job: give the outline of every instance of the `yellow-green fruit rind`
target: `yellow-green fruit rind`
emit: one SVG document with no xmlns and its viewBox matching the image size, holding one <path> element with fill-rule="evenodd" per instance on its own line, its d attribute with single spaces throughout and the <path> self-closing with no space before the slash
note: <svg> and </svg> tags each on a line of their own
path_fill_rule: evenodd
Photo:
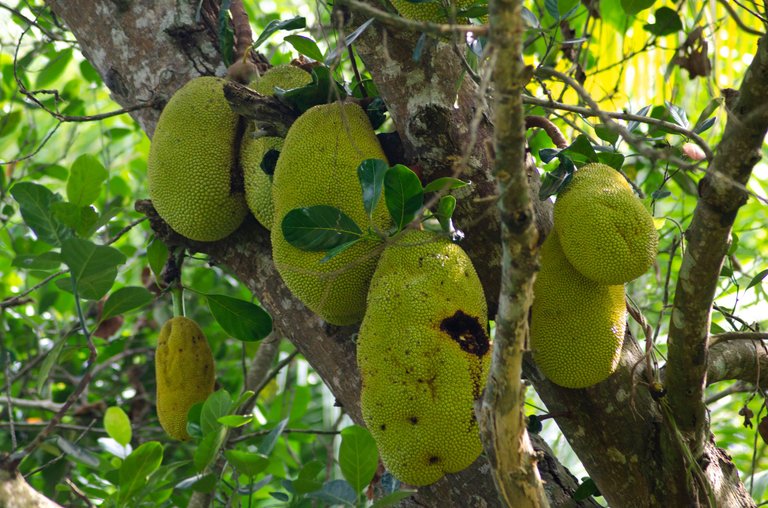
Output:
<svg viewBox="0 0 768 508">
<path fill-rule="evenodd" d="M 282 65 L 271 68 L 249 85 L 254 90 L 263 95 L 270 96 L 274 95 L 275 87 L 286 90 L 305 86 L 311 83 L 312 79 L 310 74 L 301 68 L 291 65 Z"/>
<path fill-rule="evenodd" d="M 324 205 L 338 208 L 355 221 L 364 231 L 370 221 L 363 207 L 362 192 L 356 170 L 363 160 L 371 158 L 387 160 L 364 111 L 355 104 L 332 103 L 311 108 L 299 117 L 289 130 L 273 178 L 273 202 L 275 210 L 275 220 L 271 238 L 275 265 L 290 291 L 310 309 L 331 324 L 348 325 L 360 321 L 363 317 L 368 286 L 380 254 L 381 242 L 362 241 L 324 263 L 319 263 L 326 253 L 304 251 L 292 246 L 285 240 L 282 230 L 282 220 L 288 212 L 296 208 Z M 383 198 L 374 211 L 373 222 L 381 230 L 389 229 L 390 221 Z"/>
<path fill-rule="evenodd" d="M 274 215 L 274 209 L 272 201 L 272 176 L 266 173 L 261 166 L 265 154 L 270 150 L 282 150 L 283 138 L 271 137 L 252 138 L 248 129 L 243 139 L 241 147 L 241 156 L 240 160 L 244 175 L 245 197 L 248 206 L 255 217 L 266 229 L 271 230 L 273 225 Z"/>
<path fill-rule="evenodd" d="M 157 414 L 161 425 L 168 435 L 176 439 L 183 440 L 190 439 L 187 430 L 187 414 L 192 405 L 205 400 L 213 391 L 215 379 L 214 359 L 207 341 L 202 331 L 194 321 L 184 317 L 176 317 L 167 321 L 162 327 L 158 341 L 155 359 Z"/>
<path fill-rule="evenodd" d="M 242 193 L 231 194 L 231 171 L 235 160 L 234 139 L 238 118 L 228 105 L 223 93 L 223 80 L 212 77 L 199 77 L 190 81 L 177 91 L 163 110 L 152 140 L 147 166 L 150 198 L 159 215 L 179 234 L 196 241 L 216 241 L 229 235 L 239 226 L 247 213 L 247 207 Z"/>
<path fill-rule="evenodd" d="M 451 12 L 454 4 L 457 12 L 471 7 L 477 0 L 461 0 L 446 2 L 442 0 L 438 0 L 433 2 L 419 3 L 413 3 L 406 0 L 390 0 L 390 2 L 402 17 L 418 21 L 437 23 L 448 23 Z M 457 17 L 455 22 L 459 24 L 465 24 L 469 21 L 467 17 Z"/>
<path fill-rule="evenodd" d="M 602 381 L 614 372 L 618 363 L 625 332 L 626 310 L 623 285 L 602 285 L 583 276 L 567 260 L 560 246 L 557 232 L 553 230 L 547 238 L 541 248 L 541 267 L 534 284 L 534 300 L 532 308 L 530 343 L 535 361 L 546 377 L 554 383 L 567 388 L 584 388 Z"/>
<path fill-rule="evenodd" d="M 435 482 L 445 474 L 459 471 L 470 465 L 483 451 L 473 408 L 484 387 L 490 362 L 490 346 L 487 334 L 487 307 L 482 287 L 470 259 L 462 249 L 438 234 L 421 231 L 410 231 L 402 235 L 385 249 L 371 283 L 368 299 L 368 306 L 357 341 L 357 358 L 362 380 L 361 407 L 364 420 L 376 442 L 385 466 L 400 480 L 413 485 L 425 485 Z"/>
<path fill-rule="evenodd" d="M 554 208 L 554 223 L 565 255 L 574 267 L 586 277 L 603 284 L 622 284 L 638 277 L 647 271 L 655 259 L 658 246 L 658 237 L 652 217 L 635 195 L 626 180 L 615 169 L 603 164 L 589 164 L 576 171 L 571 181 L 557 199 Z"/>
</svg>

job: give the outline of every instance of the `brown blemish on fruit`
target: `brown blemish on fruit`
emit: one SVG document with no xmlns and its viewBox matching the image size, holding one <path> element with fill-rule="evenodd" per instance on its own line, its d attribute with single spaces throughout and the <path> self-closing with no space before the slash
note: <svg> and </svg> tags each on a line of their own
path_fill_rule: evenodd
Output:
<svg viewBox="0 0 768 508">
<path fill-rule="evenodd" d="M 440 324 L 440 330 L 448 334 L 453 340 L 457 342 L 463 351 L 477 356 L 482 357 L 489 351 L 490 347 L 489 339 L 484 328 L 480 323 L 478 318 L 466 314 L 458 309 L 454 315 L 442 320 Z"/>
</svg>

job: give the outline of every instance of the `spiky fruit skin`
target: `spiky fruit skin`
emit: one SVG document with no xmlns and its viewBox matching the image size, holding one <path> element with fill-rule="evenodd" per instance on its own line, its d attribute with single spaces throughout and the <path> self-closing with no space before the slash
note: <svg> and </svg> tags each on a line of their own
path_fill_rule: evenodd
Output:
<svg viewBox="0 0 768 508">
<path fill-rule="evenodd" d="M 162 112 L 152 139 L 147 167 L 150 198 L 159 215 L 179 234 L 196 241 L 216 241 L 228 236 L 239 226 L 247 213 L 247 208 L 242 192 L 232 193 L 231 173 L 235 160 L 234 140 L 238 118 L 228 105 L 223 93 L 224 80 L 213 77 L 199 77 L 190 81 L 175 93 Z"/>
<path fill-rule="evenodd" d="M 530 343 L 534 359 L 546 377 L 554 383 L 567 388 L 585 388 L 604 380 L 614 372 L 618 364 L 626 327 L 626 309 L 623 285 L 603 285 L 585 277 L 568 262 L 559 242 L 559 233 L 554 229 L 547 238 L 541 248 L 541 267 L 534 284 L 534 299 L 531 318 Z"/>
<path fill-rule="evenodd" d="M 176 439 L 185 440 L 190 438 L 187 432 L 187 414 L 192 405 L 205 400 L 213 391 L 215 380 L 215 369 L 213 356 L 205 336 L 200 328 L 193 320 L 183 317 L 174 317 L 166 322 L 162 327 L 158 341 L 155 358 L 157 414 L 161 425 L 168 435 Z"/>
<path fill-rule="evenodd" d="M 412 3 L 407 0 L 390 0 L 390 2 L 402 17 L 424 22 L 441 23 L 448 23 L 451 10 L 454 4 L 456 11 L 468 8 L 474 4 L 477 0 L 438 0 L 434 2 L 420 3 Z M 460 24 L 464 24 L 468 22 L 467 17 L 457 17 L 455 21 Z"/>
<path fill-rule="evenodd" d="M 558 196 L 554 208 L 554 223 L 565 255 L 574 267 L 585 276 L 599 283 L 613 285 L 631 281 L 646 272 L 655 259 L 658 246 L 658 236 L 651 216 L 621 174 L 605 164 L 588 164 L 575 172 L 571 181 Z"/>
<path fill-rule="evenodd" d="M 490 362 L 490 346 L 487 331 L 487 307 L 482 287 L 471 261 L 461 248 L 439 235 L 422 231 L 409 231 L 386 247 L 372 280 L 368 298 L 368 306 L 357 341 L 357 358 L 362 380 L 361 407 L 364 420 L 376 442 L 385 466 L 400 480 L 416 486 L 431 484 L 446 474 L 467 468 L 483 451 L 473 407 L 484 387 Z"/>
<path fill-rule="evenodd" d="M 264 170 L 262 164 L 265 155 L 271 150 L 282 150 L 283 139 L 275 137 L 254 137 L 253 123 L 251 123 L 244 134 L 241 145 L 240 163 L 243 170 L 246 202 L 253 215 L 267 229 L 271 231 L 274 219 L 274 207 L 272 201 L 272 174 L 267 174 Z M 288 65 L 282 65 L 271 68 L 262 76 L 251 83 L 250 87 L 263 95 L 272 96 L 276 88 L 289 89 L 305 86 L 311 82 L 311 75 L 299 67 Z"/>
<path fill-rule="evenodd" d="M 279 65 L 271 68 L 248 86 L 262 95 L 271 96 L 275 94 L 275 87 L 286 90 L 305 86 L 311 83 L 312 79 L 310 74 L 301 68 L 291 65 Z"/>
<path fill-rule="evenodd" d="M 387 160 L 364 111 L 356 104 L 333 103 L 312 107 L 299 117 L 289 130 L 273 178 L 273 201 L 275 212 L 275 220 L 271 235 L 274 261 L 277 269 L 290 291 L 310 309 L 331 324 L 348 325 L 361 321 L 365 310 L 365 299 L 381 248 L 380 242 L 362 241 L 324 263 L 319 263 L 326 253 L 304 251 L 290 245 L 283 236 L 282 221 L 286 214 L 293 209 L 318 205 L 326 205 L 338 208 L 351 218 L 364 230 L 369 221 L 363 206 L 361 187 L 357 175 L 357 168 L 363 160 L 371 158 Z M 381 230 L 385 230 L 391 225 L 383 198 L 373 213 L 373 222 Z"/>
<path fill-rule="evenodd" d="M 282 151 L 283 138 L 275 137 L 266 137 L 254 138 L 250 136 L 250 130 L 247 130 L 241 146 L 241 165 L 243 169 L 245 190 L 245 197 L 247 205 L 254 216 L 266 229 L 271 230 L 274 222 L 274 208 L 272 200 L 272 175 L 266 173 L 262 167 L 265 154 L 271 150 Z"/>
</svg>

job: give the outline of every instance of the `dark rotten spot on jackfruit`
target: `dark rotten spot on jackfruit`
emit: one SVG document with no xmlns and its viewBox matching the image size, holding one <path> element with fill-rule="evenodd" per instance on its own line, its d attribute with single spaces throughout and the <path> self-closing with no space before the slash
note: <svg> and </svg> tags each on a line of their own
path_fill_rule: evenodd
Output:
<svg viewBox="0 0 768 508">
<path fill-rule="evenodd" d="M 261 162 L 260 167 L 264 173 L 270 176 L 270 177 L 274 175 L 275 168 L 281 151 L 274 149 L 269 149 L 265 154 Z"/>
<path fill-rule="evenodd" d="M 466 314 L 459 309 L 453 316 L 443 319 L 440 324 L 440 330 L 448 334 L 452 339 L 458 343 L 462 350 L 482 358 L 489 350 L 489 339 L 483 327 L 477 318 Z"/>
</svg>

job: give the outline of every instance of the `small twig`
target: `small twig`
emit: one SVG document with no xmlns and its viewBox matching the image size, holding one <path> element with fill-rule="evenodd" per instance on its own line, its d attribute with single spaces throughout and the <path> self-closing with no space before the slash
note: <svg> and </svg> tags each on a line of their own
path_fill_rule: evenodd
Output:
<svg viewBox="0 0 768 508">
<path fill-rule="evenodd" d="M 733 8 L 730 4 L 728 0 L 718 0 L 723 6 L 740 29 L 745 32 L 753 35 L 760 36 L 765 34 L 748 26 L 742 21 L 737 12 Z"/>
<path fill-rule="evenodd" d="M 57 429 L 65 430 L 100 433 L 103 434 L 107 434 L 106 429 L 87 426 L 71 424 L 60 424 L 62 423 L 56 425 Z M 36 423 L 16 422 L 15 427 L 19 429 L 28 429 L 32 430 L 39 429 L 44 429 L 50 422 Z M 0 422 L 0 427 L 9 428 L 11 424 L 8 422 Z"/>
<path fill-rule="evenodd" d="M 8 405 L 7 409 L 9 420 L 11 439 L 11 449 L 16 449 L 17 445 L 14 423 L 13 399 L 11 396 L 11 392 L 10 385 L 8 385 L 6 392 L 7 401 Z M 4 351 L 5 355 L 5 371 L 6 379 L 10 379 L 10 354 L 6 351 Z"/>
<path fill-rule="evenodd" d="M 16 306 L 22 300 L 31 293 L 38 289 L 39 289 L 58 276 L 63 275 L 69 272 L 69 269 L 65 269 L 50 275 L 35 285 L 21 293 L 20 294 L 0 302 L 0 309 Z"/>
<path fill-rule="evenodd" d="M 539 128 L 543 129 L 558 149 L 563 149 L 567 147 L 568 143 L 565 137 L 557 126 L 547 118 L 542 116 L 525 116 L 525 129 L 535 128 Z"/>
<path fill-rule="evenodd" d="M 74 484 L 70 478 L 66 478 L 65 481 L 66 485 L 71 489 L 75 496 L 85 503 L 89 508 L 94 506 L 83 491 L 75 484 Z"/>
<path fill-rule="evenodd" d="M 298 429 L 284 429 L 282 433 L 287 434 L 293 433 L 298 434 L 328 435 L 337 435 L 341 432 L 337 430 Z M 266 435 L 270 433 L 274 429 L 266 429 L 258 431 L 252 433 L 244 434 L 230 440 L 230 442 L 235 443 Z"/>
<path fill-rule="evenodd" d="M 46 411 L 55 412 L 61 410 L 62 404 L 49 400 L 40 400 L 17 398 L 11 397 L 9 396 L 7 400 L 11 404 L 18 407 L 38 409 Z"/>
<path fill-rule="evenodd" d="M 747 384 L 741 381 L 737 381 L 723 390 L 709 397 L 705 400 L 705 404 L 709 405 L 735 393 L 751 392 L 752 388 Z"/>
<path fill-rule="evenodd" d="M 52 40 L 71 43 L 76 43 L 77 41 L 72 40 L 64 39 L 50 31 L 46 28 L 38 24 L 36 20 L 32 20 L 25 16 L 22 12 L 7 5 L 3 3 L 0 3 L 0 7 L 7 10 L 19 18 L 25 23 L 29 25 L 33 26 L 39 30 L 47 37 Z"/>
</svg>

